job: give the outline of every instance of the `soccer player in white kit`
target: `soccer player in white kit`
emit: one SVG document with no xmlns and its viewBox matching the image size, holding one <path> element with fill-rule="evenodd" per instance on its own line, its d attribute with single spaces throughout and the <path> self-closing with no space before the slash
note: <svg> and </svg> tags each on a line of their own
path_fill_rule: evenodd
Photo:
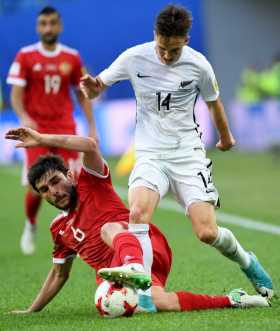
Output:
<svg viewBox="0 0 280 331">
<path fill-rule="evenodd" d="M 80 86 L 84 94 L 90 98 L 96 97 L 107 87 L 121 80 L 130 80 L 135 92 L 137 103 L 137 114 L 135 140 L 136 163 L 129 179 L 129 195 L 130 219 L 129 230 L 137 235 L 143 249 L 146 271 L 150 270 L 152 263 L 152 251 L 148 232 L 153 213 L 161 198 L 170 190 L 176 199 L 183 207 L 191 220 L 193 229 L 199 240 L 214 247 L 231 260 L 237 262 L 257 291 L 263 295 L 271 297 L 273 293 L 272 280 L 254 255 L 244 250 L 231 231 L 217 225 L 214 209 L 219 205 L 218 193 L 211 179 L 211 161 L 207 158 L 198 125 L 195 118 L 194 109 L 197 98 L 201 96 L 207 104 L 220 138 L 216 146 L 224 152 L 235 146 L 235 141 L 230 131 L 222 103 L 219 97 L 219 88 L 211 65 L 202 54 L 187 46 L 189 39 L 188 33 L 192 22 L 191 15 L 184 7 L 169 5 L 160 12 L 156 19 L 154 34 L 154 41 L 135 46 L 125 51 L 105 70 L 95 78 L 89 75 L 83 76 Z"/>
</svg>

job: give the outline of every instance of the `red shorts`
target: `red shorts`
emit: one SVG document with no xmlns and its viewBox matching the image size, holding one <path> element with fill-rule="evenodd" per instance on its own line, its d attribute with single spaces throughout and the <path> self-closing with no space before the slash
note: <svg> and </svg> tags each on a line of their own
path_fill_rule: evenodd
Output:
<svg viewBox="0 0 280 331">
<path fill-rule="evenodd" d="M 79 158 L 79 154 L 78 152 L 60 148 L 38 147 L 34 147 L 30 148 L 25 148 L 25 157 L 22 174 L 22 184 L 27 186 L 28 182 L 27 177 L 28 170 L 37 160 L 39 156 L 49 154 L 54 154 L 62 157 L 71 170 L 78 172 L 81 166 Z M 75 130 L 67 130 L 62 133 L 61 130 L 56 132 L 52 130 L 51 134 L 77 134 Z M 42 133 L 47 133 L 46 130 L 41 129 L 37 130 Z"/>
<path fill-rule="evenodd" d="M 170 273 L 172 262 L 172 252 L 167 240 L 159 228 L 152 224 L 150 224 L 150 235 L 152 244 L 153 252 L 152 276 L 153 286 L 158 286 L 165 287 L 169 273 Z"/>
<path fill-rule="evenodd" d="M 152 277 L 152 286 L 158 286 L 165 287 L 167 279 L 171 269 L 172 261 L 172 252 L 168 244 L 167 240 L 161 231 L 154 225 L 150 223 L 150 236 L 152 244 L 153 252 Z M 120 266 L 121 262 L 118 256 L 114 255 L 110 265 L 111 267 Z M 123 226 L 127 226 L 127 222 L 122 222 Z M 99 279 L 97 277 L 97 282 L 100 283 Z"/>
</svg>

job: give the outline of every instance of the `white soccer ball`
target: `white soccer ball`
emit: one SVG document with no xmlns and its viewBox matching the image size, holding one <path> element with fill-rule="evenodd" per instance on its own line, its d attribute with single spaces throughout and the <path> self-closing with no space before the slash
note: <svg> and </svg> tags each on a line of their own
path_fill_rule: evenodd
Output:
<svg viewBox="0 0 280 331">
<path fill-rule="evenodd" d="M 130 287 L 123 286 L 119 286 L 107 281 L 105 281 L 100 284 L 95 293 L 95 305 L 99 312 L 102 316 L 111 318 L 123 316 L 128 317 L 133 315 L 138 305 L 138 295 L 136 290 Z"/>
</svg>

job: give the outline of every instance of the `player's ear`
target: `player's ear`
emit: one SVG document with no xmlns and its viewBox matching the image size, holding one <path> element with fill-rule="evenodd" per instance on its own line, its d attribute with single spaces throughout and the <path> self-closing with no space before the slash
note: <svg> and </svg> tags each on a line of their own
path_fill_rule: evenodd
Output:
<svg viewBox="0 0 280 331">
<path fill-rule="evenodd" d="M 67 173 L 66 177 L 68 177 L 66 178 L 72 182 L 76 181 L 75 180 L 75 176 L 74 173 L 70 170 L 68 170 Z"/>
<path fill-rule="evenodd" d="M 190 40 L 190 36 L 188 34 L 185 39 L 185 44 L 187 45 L 188 44 Z"/>
</svg>

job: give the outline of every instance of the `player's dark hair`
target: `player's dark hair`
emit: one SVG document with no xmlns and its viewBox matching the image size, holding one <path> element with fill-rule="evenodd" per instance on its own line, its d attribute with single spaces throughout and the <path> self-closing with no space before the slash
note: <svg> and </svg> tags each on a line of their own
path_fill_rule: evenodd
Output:
<svg viewBox="0 0 280 331">
<path fill-rule="evenodd" d="M 49 15 L 54 14 L 54 13 L 58 15 L 59 18 L 60 16 L 60 15 L 58 11 L 53 7 L 49 6 L 47 6 L 43 8 L 38 14 L 38 16 L 45 15 Z"/>
<path fill-rule="evenodd" d="M 187 35 L 190 28 L 192 24 L 192 16 L 190 12 L 182 6 L 176 5 L 168 5 L 159 13 L 156 19 L 155 25 L 155 29 L 156 33 L 164 37 L 169 37 L 176 36 L 183 37 Z"/>
<path fill-rule="evenodd" d="M 28 181 L 31 186 L 38 192 L 38 190 L 36 186 L 37 181 L 47 172 L 51 170 L 55 171 L 56 170 L 60 171 L 65 175 L 67 174 L 68 170 L 62 158 L 58 156 L 50 154 L 39 157 L 38 159 L 31 167 L 28 172 Z"/>
</svg>

